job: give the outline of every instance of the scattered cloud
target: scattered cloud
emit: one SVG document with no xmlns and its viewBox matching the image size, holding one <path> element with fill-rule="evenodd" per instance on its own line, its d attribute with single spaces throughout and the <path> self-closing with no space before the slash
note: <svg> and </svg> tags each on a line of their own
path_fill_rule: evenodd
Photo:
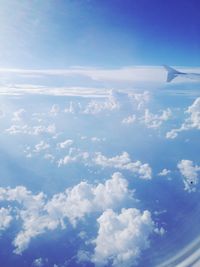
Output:
<svg viewBox="0 0 200 267">
<path fill-rule="evenodd" d="M 26 124 L 22 125 L 11 125 L 9 129 L 8 127 L 5 131 L 7 133 L 11 135 L 21 134 L 32 135 L 40 135 L 44 133 L 51 134 L 55 134 L 56 130 L 55 124 L 51 124 L 46 126 L 43 125 L 29 126 Z"/>
<path fill-rule="evenodd" d="M 160 172 L 157 174 L 160 176 L 166 176 L 171 173 L 171 171 L 165 168 Z"/>
<path fill-rule="evenodd" d="M 183 175 L 184 179 L 183 180 L 185 187 L 184 189 L 189 192 L 193 192 L 196 191 L 196 187 L 199 182 L 198 173 L 200 170 L 200 166 L 196 165 L 194 165 L 193 161 L 183 159 L 185 160 L 181 160 L 177 165 L 178 168 L 180 172 Z"/>
<path fill-rule="evenodd" d="M 0 208 L 0 231 L 7 229 L 9 227 L 12 220 L 12 216 L 10 214 L 10 209 L 8 208 L 9 209 L 4 208 Z"/>
<path fill-rule="evenodd" d="M 26 112 L 24 108 L 23 110 L 22 108 L 18 110 L 13 113 L 13 116 L 12 121 L 16 122 L 20 122 L 22 120 L 24 112 L 25 113 Z"/>
<path fill-rule="evenodd" d="M 105 266 L 108 262 L 112 261 L 112 266 L 119 267 L 127 267 L 135 265 L 140 255 L 143 250 L 149 247 L 149 237 L 153 231 L 154 227 L 154 223 L 152 220 L 150 211 L 145 210 L 143 213 L 137 209 L 132 208 L 128 209 L 122 209 L 120 214 L 115 212 L 111 209 L 106 210 L 97 220 L 99 224 L 99 228 L 97 237 L 94 241 L 95 247 L 93 258 L 93 262 L 101 266 Z"/>
<path fill-rule="evenodd" d="M 83 112 L 83 113 L 88 114 L 96 114 L 107 110 L 112 111 L 120 108 L 120 104 L 112 93 L 111 91 L 111 94 L 105 101 L 101 101 L 93 100 L 89 102 Z"/>
<path fill-rule="evenodd" d="M 187 117 L 180 127 L 181 128 L 176 128 L 171 130 L 166 133 L 166 138 L 171 139 L 173 139 L 177 137 L 179 133 L 183 131 L 187 131 L 193 129 L 200 129 L 200 97 L 199 97 L 192 103 L 191 107 L 190 105 L 184 113 L 189 115 L 189 117 Z"/>
<path fill-rule="evenodd" d="M 50 115 L 55 116 L 57 116 L 60 110 L 60 108 L 58 104 L 54 104 L 51 108 L 50 111 Z"/>
<path fill-rule="evenodd" d="M 136 120 L 136 115 L 132 114 L 134 115 L 131 115 L 127 117 L 122 120 L 122 124 L 131 124 L 135 122 Z"/>
<path fill-rule="evenodd" d="M 128 96 L 130 100 L 134 107 L 135 105 L 136 107 L 137 108 L 135 109 L 140 110 L 146 106 L 146 105 L 150 100 L 150 93 L 149 91 L 145 91 L 142 93 L 130 92 L 129 91 Z"/>
<path fill-rule="evenodd" d="M 114 173 L 111 178 L 102 183 L 95 185 L 84 182 L 83 181 L 71 188 L 67 188 L 64 192 L 53 195 L 53 196 L 49 201 L 44 193 L 34 194 L 23 186 L 19 186 L 15 188 L 0 188 L 0 200 L 15 205 L 15 213 L 16 211 L 15 219 L 21 218 L 22 224 L 22 228 L 13 241 L 15 248 L 14 252 L 17 254 L 21 254 L 24 250 L 28 248 L 31 239 L 49 230 L 53 230 L 59 227 L 64 229 L 66 226 L 66 218 L 75 227 L 78 220 L 83 219 L 86 214 L 93 212 L 103 212 L 107 209 L 117 209 L 124 205 L 128 201 L 134 201 L 133 196 L 133 192 L 128 190 L 128 183 L 121 173 Z M 0 224 L 2 230 L 8 227 L 13 217 L 11 217 L 9 209 L 2 208 L 0 211 L 1 219 L 2 217 Z"/>
<path fill-rule="evenodd" d="M 44 258 L 46 259 L 40 258 L 38 258 L 34 260 L 32 265 L 35 267 L 45 267 L 46 265 L 47 263 L 48 265 L 48 259 Z"/>
<path fill-rule="evenodd" d="M 63 149 L 67 148 L 71 146 L 73 146 L 71 145 L 75 142 L 73 140 L 69 139 L 66 140 L 57 144 L 57 147 Z"/>
<path fill-rule="evenodd" d="M 148 163 L 143 164 L 139 161 L 134 161 L 136 162 L 131 161 L 129 154 L 126 152 L 124 152 L 120 155 L 118 155 L 114 157 L 109 158 L 105 156 L 99 152 L 98 151 L 95 155 L 94 160 L 93 158 L 94 163 L 103 167 L 108 167 L 115 168 L 121 170 L 128 170 L 139 176 L 140 178 L 145 179 L 151 179 L 152 177 L 152 172 L 151 168 Z"/>
<path fill-rule="evenodd" d="M 148 109 L 145 109 L 145 113 L 143 117 L 140 120 L 149 128 L 153 128 L 155 129 L 160 127 L 164 121 L 166 121 L 171 117 L 172 113 L 170 109 L 169 108 L 167 109 L 162 111 L 160 115 L 151 113 Z"/>
<path fill-rule="evenodd" d="M 91 256 L 89 252 L 83 250 L 79 250 L 77 254 L 77 263 L 90 262 L 91 260 Z"/>
<path fill-rule="evenodd" d="M 43 140 L 41 141 L 39 142 L 41 143 L 36 144 L 34 150 L 35 153 L 38 153 L 42 151 L 46 150 L 51 146 L 45 142 Z"/>
</svg>

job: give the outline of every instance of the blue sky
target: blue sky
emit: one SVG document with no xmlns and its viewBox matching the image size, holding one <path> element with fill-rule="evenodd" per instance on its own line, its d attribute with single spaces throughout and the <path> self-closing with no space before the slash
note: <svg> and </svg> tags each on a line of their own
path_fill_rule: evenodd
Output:
<svg viewBox="0 0 200 267">
<path fill-rule="evenodd" d="M 200 186 L 199 134 L 200 126 L 200 107 L 199 80 L 191 80 L 189 76 L 176 77 L 170 83 L 166 82 L 167 71 L 160 65 L 165 64 L 174 66 L 182 72 L 200 72 L 199 62 L 200 40 L 199 0 L 165 0 L 66 0 L 32 1 L 2 0 L 0 9 L 0 204 L 0 263 L 8 267 L 18 266 L 31 267 L 134 267 L 159 267 L 174 266 L 179 263 L 184 267 L 196 267 L 200 264 L 199 235 L 200 206 L 199 202 Z"/>
<path fill-rule="evenodd" d="M 76 65 L 89 66 L 117 67 L 127 65 L 160 65 L 164 64 L 184 66 L 197 66 L 200 44 L 200 36 L 199 31 L 200 23 L 199 12 L 200 4 L 198 0 L 187 1 L 183 0 L 171 1 L 173 0 L 163 1 L 156 0 L 150 1 L 146 0 L 122 1 L 118 0 L 102 1 L 97 1 L 93 0 L 89 1 L 30 1 L 2 1 L 0 12 L 1 16 L 0 37 L 0 67 L 33 68 L 63 68 Z"/>
</svg>

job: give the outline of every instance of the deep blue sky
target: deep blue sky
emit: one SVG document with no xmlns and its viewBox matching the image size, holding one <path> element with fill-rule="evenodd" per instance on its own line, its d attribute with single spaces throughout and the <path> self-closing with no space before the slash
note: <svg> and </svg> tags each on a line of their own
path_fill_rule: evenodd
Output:
<svg viewBox="0 0 200 267">
<path fill-rule="evenodd" d="M 127 65 L 160 65 L 164 63 L 171 65 L 198 66 L 200 57 L 200 18 L 199 14 L 200 6 L 200 1 L 196 0 L 168 0 L 164 1 L 156 0 L 100 0 L 89 0 L 31 1 L 24 1 L 5 0 L 1 2 L 0 13 L 1 20 L 0 29 L 0 67 L 41 68 L 63 68 L 76 65 L 110 67 L 115 67 Z"/>
</svg>

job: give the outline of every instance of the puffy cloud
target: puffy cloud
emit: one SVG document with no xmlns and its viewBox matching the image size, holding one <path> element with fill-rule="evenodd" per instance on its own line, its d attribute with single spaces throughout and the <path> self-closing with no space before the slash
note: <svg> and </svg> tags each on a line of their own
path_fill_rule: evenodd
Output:
<svg viewBox="0 0 200 267">
<path fill-rule="evenodd" d="M 51 146 L 43 141 L 41 141 L 41 142 L 35 145 L 35 147 L 34 152 L 38 153 L 47 149 Z"/>
<path fill-rule="evenodd" d="M 77 254 L 77 263 L 87 262 L 91 262 L 89 261 L 91 260 L 89 252 L 83 250 L 79 250 Z"/>
<path fill-rule="evenodd" d="M 59 105 L 55 104 L 51 107 L 50 114 L 53 116 L 57 116 L 60 110 L 60 109 Z"/>
<path fill-rule="evenodd" d="M 10 209 L 2 208 L 0 210 L 0 231 L 4 230 L 9 227 L 10 224 L 12 220 L 12 216 L 10 214 Z"/>
<path fill-rule="evenodd" d="M 193 103 L 191 106 L 189 106 L 186 112 L 187 113 L 190 115 L 189 119 L 187 121 L 187 127 L 195 128 L 200 129 L 200 97 L 198 97 Z"/>
<path fill-rule="evenodd" d="M 58 167 L 63 166 L 61 165 L 66 165 L 70 163 L 79 161 L 83 162 L 87 162 L 88 161 L 90 156 L 88 152 L 84 151 L 80 151 L 79 149 L 74 148 L 70 148 L 69 151 L 68 155 L 66 155 L 66 156 L 62 158 L 57 161 Z"/>
<path fill-rule="evenodd" d="M 165 168 L 160 172 L 157 174 L 160 176 L 166 176 L 171 173 L 171 171 Z"/>
<path fill-rule="evenodd" d="M 18 122 L 22 120 L 23 115 L 25 112 L 25 110 L 21 108 L 21 109 L 18 110 L 13 113 L 13 117 L 12 120 L 16 122 Z"/>
<path fill-rule="evenodd" d="M 186 131 L 192 129 L 200 129 L 200 97 L 199 97 L 191 104 L 193 105 L 189 106 L 185 113 L 189 115 L 189 117 L 185 119 L 185 120 L 180 127 L 181 128 L 177 128 L 173 129 L 166 133 L 166 138 L 171 139 L 173 139 L 177 137 L 179 132 Z"/>
<path fill-rule="evenodd" d="M 200 166 L 196 165 L 194 165 L 193 161 L 189 160 L 181 160 L 178 164 L 177 166 L 182 175 L 183 175 L 184 179 L 183 181 L 185 186 L 185 190 L 189 192 L 193 192 L 196 191 L 196 187 L 199 181 L 198 175 L 198 171 L 200 171 Z"/>
<path fill-rule="evenodd" d="M 62 142 L 57 144 L 58 147 L 62 149 L 69 147 L 74 143 L 73 140 L 69 139 L 66 140 Z"/>
<path fill-rule="evenodd" d="M 167 109 L 162 111 L 161 115 L 156 114 L 152 114 L 148 109 L 145 110 L 145 114 L 144 115 L 141 119 L 142 122 L 149 128 L 159 128 L 162 124 L 163 122 L 168 120 L 170 118 L 171 114 L 172 114 L 170 109 L 169 108 Z"/>
<path fill-rule="evenodd" d="M 99 152 L 97 152 L 95 158 L 93 159 L 94 163 L 103 167 L 110 167 L 122 170 L 128 170 L 139 176 L 140 178 L 145 179 L 151 179 L 152 175 L 152 171 L 150 166 L 147 163 L 143 164 L 139 161 L 132 162 L 128 153 L 126 152 L 124 152 L 120 155 L 118 155 L 114 157 L 109 158 L 105 156 Z"/>
<path fill-rule="evenodd" d="M 100 100 L 94 100 L 90 101 L 83 112 L 83 113 L 90 114 L 96 114 L 106 110 L 112 111 L 118 109 L 119 109 L 120 105 L 118 100 L 116 98 L 111 91 L 111 95 L 104 101 Z"/>
<path fill-rule="evenodd" d="M 56 130 L 55 124 L 51 124 L 46 126 L 42 125 L 40 125 L 32 126 L 32 127 L 25 124 L 23 125 L 11 125 L 9 129 L 8 127 L 5 131 L 11 135 L 21 134 L 32 135 L 36 135 L 36 136 L 44 133 L 49 134 L 55 134 Z"/>
<path fill-rule="evenodd" d="M 154 223 L 151 218 L 151 213 L 146 210 L 142 213 L 137 209 L 132 208 L 128 209 L 122 209 L 120 214 L 115 213 L 112 209 L 106 210 L 98 219 L 99 226 L 98 235 L 94 242 L 96 246 L 95 247 L 93 258 L 93 262 L 101 266 L 105 266 L 108 262 L 112 261 L 112 266 L 129 267 L 136 263 L 142 251 L 149 246 L 149 236 L 153 231 L 154 227 Z"/>
<path fill-rule="evenodd" d="M 55 195 L 52 199 L 46 206 L 46 208 L 51 217 L 55 218 L 60 217 L 61 213 L 63 217 L 67 217 L 74 226 L 77 220 L 83 218 L 85 214 L 94 211 L 102 211 L 108 208 L 113 207 L 111 208 L 117 207 L 127 200 L 131 198 L 131 194 L 128 189 L 128 184 L 126 180 L 122 176 L 120 173 L 114 173 L 111 179 L 107 180 L 104 185 L 101 183 L 96 186 L 91 185 L 86 182 L 82 182 L 75 186 L 71 189 L 68 189 L 63 193 Z"/>
<path fill-rule="evenodd" d="M 55 158 L 52 154 L 48 153 L 47 152 L 44 156 L 44 159 L 48 160 L 52 162 L 56 159 Z"/>
<path fill-rule="evenodd" d="M 134 106 L 135 105 L 138 111 L 139 110 L 141 109 L 149 102 L 150 98 L 150 93 L 147 91 L 142 92 L 144 93 L 129 93 L 128 95 L 130 99 Z"/>
<path fill-rule="evenodd" d="M 31 239 L 49 230 L 53 230 L 58 227 L 65 228 L 66 226 L 65 220 L 67 219 L 70 222 L 75 226 L 77 221 L 83 218 L 87 214 L 93 212 L 102 212 L 109 208 L 115 209 L 120 207 L 129 200 L 133 200 L 132 196 L 133 192 L 129 191 L 127 180 L 119 173 L 114 173 L 111 178 L 102 183 L 95 185 L 90 184 L 86 182 L 81 182 L 73 187 L 71 188 L 67 188 L 64 192 L 56 194 L 48 201 L 47 198 L 43 193 L 40 193 L 35 195 L 24 187 L 20 186 L 12 189 L 10 188 L 0 188 L 0 201 L 4 201 L 16 203 L 17 218 L 20 218 L 22 222 L 22 228 L 13 241 L 15 248 L 14 252 L 17 254 L 21 254 L 24 250 L 28 248 Z M 2 219 L 0 224 L 2 229 L 8 226 L 11 220 L 8 210 L 2 208 L 0 212 Z"/>
<path fill-rule="evenodd" d="M 107 140 L 105 139 L 107 138 L 103 138 L 95 137 L 95 136 L 91 138 L 91 141 L 95 143 L 95 142 L 99 142 Z"/>
<path fill-rule="evenodd" d="M 42 267 L 46 266 L 47 262 L 48 264 L 48 259 L 44 258 L 46 259 L 40 258 L 38 258 L 33 261 L 33 266 L 36 267 Z"/>
<path fill-rule="evenodd" d="M 130 124 L 134 123 L 136 119 L 136 115 L 132 114 L 134 115 L 131 115 L 127 117 L 122 120 L 122 124 Z"/>
</svg>

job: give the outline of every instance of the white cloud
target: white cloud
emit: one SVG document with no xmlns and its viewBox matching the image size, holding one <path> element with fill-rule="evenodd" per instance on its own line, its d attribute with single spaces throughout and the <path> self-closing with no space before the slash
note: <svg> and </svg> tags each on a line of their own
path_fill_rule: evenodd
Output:
<svg viewBox="0 0 200 267">
<path fill-rule="evenodd" d="M 130 208 L 132 209 L 122 209 L 120 214 L 115 213 L 113 210 L 109 209 L 104 212 L 98 219 L 99 226 L 98 235 L 94 242 L 96 246 L 95 247 L 93 258 L 93 262 L 101 266 L 105 266 L 111 259 L 112 262 L 112 266 L 119 267 L 127 267 L 132 266 L 137 263 L 138 258 L 140 257 L 141 251 L 149 247 L 149 237 L 152 232 L 154 228 L 154 224 L 151 218 L 151 213 L 147 210 L 142 213 L 137 209 Z"/>
<path fill-rule="evenodd" d="M 23 125 L 13 125 L 6 129 L 5 132 L 9 133 L 11 135 L 21 134 L 32 135 L 39 135 L 44 133 L 51 134 L 55 134 L 56 130 L 55 124 L 51 124 L 46 126 L 43 125 L 29 126 L 25 124 Z"/>
<path fill-rule="evenodd" d="M 48 262 L 48 259 L 44 258 L 46 259 L 40 258 L 38 258 L 33 261 L 33 266 L 36 267 L 45 267 Z"/>
<path fill-rule="evenodd" d="M 112 93 L 111 94 L 105 101 L 101 101 L 93 100 L 89 102 L 83 112 L 83 113 L 88 114 L 96 114 L 107 110 L 112 111 L 118 109 L 119 109 L 120 105 L 119 103 Z"/>
<path fill-rule="evenodd" d="M 4 201 L 11 202 L 16 205 L 15 210 L 17 212 L 17 216 L 22 222 L 22 228 L 13 241 L 15 248 L 14 252 L 17 254 L 21 254 L 24 250 L 28 248 L 31 239 L 49 230 L 53 230 L 58 227 L 65 228 L 66 226 L 65 220 L 67 219 L 70 222 L 75 226 L 77 221 L 84 218 L 85 215 L 92 212 L 102 212 L 109 208 L 115 209 L 121 207 L 126 201 L 133 200 L 132 196 L 133 192 L 128 190 L 128 184 L 126 179 L 119 173 L 114 173 L 111 178 L 102 183 L 95 185 L 90 184 L 86 182 L 81 182 L 73 187 L 72 188 L 68 188 L 62 193 L 55 194 L 49 201 L 43 193 L 41 193 L 34 195 L 23 186 L 19 186 L 13 189 L 9 188 L 0 188 L 0 201 Z M 1 219 L 2 229 L 8 226 L 11 220 L 8 210 L 0 209 L 0 216 L 5 219 Z"/>
<path fill-rule="evenodd" d="M 147 163 L 143 164 L 139 161 L 134 161 L 136 162 L 131 161 L 129 154 L 126 152 L 124 152 L 120 155 L 118 155 L 114 157 L 109 158 L 105 156 L 99 152 L 97 152 L 93 160 L 95 164 L 99 165 L 103 167 L 108 167 L 115 168 L 121 170 L 128 170 L 139 176 L 140 178 L 145 179 L 151 179 L 152 175 L 152 171 L 150 166 Z"/>
<path fill-rule="evenodd" d="M 130 124 L 134 123 L 136 119 L 136 115 L 132 114 L 134 115 L 131 115 L 127 117 L 122 120 L 122 124 Z"/>
<path fill-rule="evenodd" d="M 177 137 L 180 132 L 189 130 L 194 129 L 200 129 L 200 97 L 199 97 L 191 104 L 193 105 L 189 106 L 185 113 L 189 115 L 189 117 L 187 117 L 180 127 L 181 128 L 177 128 L 173 129 L 166 133 L 166 138 L 171 139 L 173 139 Z"/>
<path fill-rule="evenodd" d="M 196 187 L 199 182 L 198 173 L 199 170 L 200 172 L 200 166 L 196 165 L 194 165 L 193 161 L 189 160 L 181 160 L 177 165 L 177 166 L 179 169 L 179 170 L 183 176 L 184 177 L 183 181 L 185 186 L 185 190 L 189 192 L 193 192 L 196 191 Z"/>
<path fill-rule="evenodd" d="M 48 153 L 47 152 L 44 156 L 44 159 L 48 160 L 52 162 L 56 159 L 55 158 L 52 154 Z"/>
<path fill-rule="evenodd" d="M 89 252 L 83 250 L 79 250 L 77 254 L 77 263 L 88 262 L 92 261 L 91 260 L 91 258 Z"/>
<path fill-rule="evenodd" d="M 166 176 L 171 173 L 171 171 L 165 168 L 160 172 L 157 174 L 160 176 Z"/>
<path fill-rule="evenodd" d="M 2 208 L 0 208 L 0 231 L 4 230 L 9 227 L 10 224 L 12 220 L 12 216 L 10 214 L 10 209 Z"/>
<path fill-rule="evenodd" d="M 97 137 L 93 136 L 95 137 L 91 137 L 91 141 L 95 143 L 96 142 L 101 142 L 106 140 L 106 138 L 101 138 Z"/>
<path fill-rule="evenodd" d="M 149 128 L 159 128 L 162 124 L 163 122 L 168 120 L 171 116 L 171 111 L 168 107 L 168 109 L 162 111 L 162 113 L 160 115 L 151 113 L 148 109 L 145 109 L 145 113 L 143 117 L 141 118 L 141 122 L 142 122 Z"/>
<path fill-rule="evenodd" d="M 18 122 L 22 120 L 23 115 L 25 112 L 25 110 L 24 109 L 20 109 L 16 111 L 13 113 L 13 116 L 12 121 Z"/>
<path fill-rule="evenodd" d="M 52 106 L 50 112 L 51 115 L 53 116 L 57 116 L 60 110 L 60 109 L 59 105 L 55 104 L 53 105 Z"/>
<path fill-rule="evenodd" d="M 41 152 L 42 151 L 46 150 L 51 146 L 45 142 L 42 140 L 43 141 L 39 141 L 41 142 L 35 145 L 35 147 L 34 152 L 37 153 Z"/>
<path fill-rule="evenodd" d="M 136 106 L 137 110 L 140 110 L 149 102 L 150 98 L 150 93 L 147 91 L 142 92 L 144 93 L 138 93 L 132 92 L 128 94 L 128 96 L 130 99 L 133 105 Z"/>
<path fill-rule="evenodd" d="M 187 127 L 195 128 L 200 129 L 200 97 L 198 97 L 193 103 L 191 106 L 189 106 L 186 112 L 187 113 L 190 115 L 189 119 L 187 121 Z"/>
<path fill-rule="evenodd" d="M 78 149 L 71 147 L 69 150 L 69 151 L 68 155 L 65 156 L 57 161 L 58 167 L 61 167 L 62 165 L 66 165 L 70 163 L 76 162 L 78 161 L 86 163 L 89 161 L 89 157 L 90 157 L 89 153 L 85 151 L 81 151 Z"/>
<path fill-rule="evenodd" d="M 62 149 L 69 147 L 74 143 L 73 140 L 69 139 L 66 140 L 62 142 L 57 144 L 58 147 Z"/>
<path fill-rule="evenodd" d="M 63 193 L 55 195 L 52 199 L 46 206 L 46 208 L 51 217 L 58 217 L 61 213 L 63 217 L 67 217 L 74 226 L 77 220 L 83 218 L 85 214 L 94 211 L 102 211 L 110 207 L 114 208 L 122 204 L 126 200 L 130 199 L 132 194 L 128 189 L 128 184 L 126 180 L 122 176 L 120 173 L 114 173 L 111 179 L 107 180 L 104 185 L 100 183 L 96 186 L 91 185 L 86 182 L 82 182 L 75 186 L 71 189 L 67 189 L 63 195 Z"/>
</svg>

